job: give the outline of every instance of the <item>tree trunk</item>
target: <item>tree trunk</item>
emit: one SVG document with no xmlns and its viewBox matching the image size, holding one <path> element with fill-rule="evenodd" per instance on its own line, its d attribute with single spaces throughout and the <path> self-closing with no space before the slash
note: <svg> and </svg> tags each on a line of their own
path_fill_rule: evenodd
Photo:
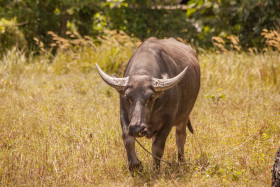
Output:
<svg viewBox="0 0 280 187">
<path fill-rule="evenodd" d="M 274 160 L 274 164 L 272 170 L 272 187 L 280 187 L 280 146 L 278 150 L 276 153 Z"/>
<path fill-rule="evenodd" d="M 69 14 L 67 12 L 67 7 L 63 5 L 61 5 L 61 9 L 60 22 L 58 33 L 58 35 L 64 38 L 65 38 L 67 29 L 67 22 L 69 18 Z"/>
</svg>

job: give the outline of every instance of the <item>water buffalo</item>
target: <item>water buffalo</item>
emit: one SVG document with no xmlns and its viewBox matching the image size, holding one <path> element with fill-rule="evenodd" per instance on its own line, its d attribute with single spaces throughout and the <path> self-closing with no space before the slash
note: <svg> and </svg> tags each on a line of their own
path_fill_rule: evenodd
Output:
<svg viewBox="0 0 280 187">
<path fill-rule="evenodd" d="M 141 162 L 138 159 L 135 152 L 135 141 L 134 137 L 141 137 L 152 138 L 152 154 L 159 158 L 153 158 L 153 166 L 158 170 L 160 166 L 160 159 L 163 155 L 166 140 L 173 126 L 176 126 L 176 142 L 178 150 L 178 160 L 184 163 L 184 145 L 186 141 L 186 126 L 192 133 L 193 131 L 189 117 L 199 92 L 200 84 L 200 68 L 195 51 L 190 47 L 172 38 L 162 40 L 152 37 L 142 43 L 135 52 L 129 61 L 124 73 L 123 78 L 112 77 L 106 74 L 96 65 L 99 73 L 103 80 L 109 85 L 117 90 L 120 95 L 120 120 L 123 133 L 122 136 L 127 155 L 128 166 L 131 171 L 138 168 L 142 168 Z"/>
</svg>

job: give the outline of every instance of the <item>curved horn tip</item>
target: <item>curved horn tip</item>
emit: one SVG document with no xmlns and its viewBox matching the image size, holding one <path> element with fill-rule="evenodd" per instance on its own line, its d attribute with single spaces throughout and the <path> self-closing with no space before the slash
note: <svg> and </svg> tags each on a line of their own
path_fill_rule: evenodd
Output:
<svg viewBox="0 0 280 187">
<path fill-rule="evenodd" d="M 186 66 L 182 72 L 185 72 L 188 68 L 190 66 Z"/>
<path fill-rule="evenodd" d="M 180 72 L 176 77 L 180 78 L 179 79 L 179 81 L 183 78 L 187 71 L 188 67 L 187 65 L 182 72 L 181 70 L 181 74 Z"/>
<path fill-rule="evenodd" d="M 96 67 L 98 71 L 101 70 L 101 69 L 97 63 L 95 63 Z"/>
</svg>

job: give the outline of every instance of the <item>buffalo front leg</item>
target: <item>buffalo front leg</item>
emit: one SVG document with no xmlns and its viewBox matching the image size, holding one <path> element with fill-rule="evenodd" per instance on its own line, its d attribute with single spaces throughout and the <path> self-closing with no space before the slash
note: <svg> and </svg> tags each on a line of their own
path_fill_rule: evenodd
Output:
<svg viewBox="0 0 280 187">
<path fill-rule="evenodd" d="M 154 155 L 153 160 L 153 168 L 158 171 L 160 168 L 160 159 L 162 158 L 164 151 L 165 143 L 171 129 L 171 127 L 168 127 L 161 129 L 153 139 L 152 150 L 152 154 Z"/>
<path fill-rule="evenodd" d="M 178 151 L 178 161 L 182 163 L 185 162 L 184 150 L 184 146 L 186 141 L 186 127 L 187 123 L 185 121 L 176 126 L 176 143 Z"/>
<path fill-rule="evenodd" d="M 127 155 L 127 161 L 129 169 L 132 172 L 139 170 L 141 171 L 142 170 L 142 166 L 140 161 L 138 159 L 135 152 L 135 139 L 131 136 L 125 134 L 124 133 L 122 137 L 123 139 L 123 140 Z"/>
</svg>

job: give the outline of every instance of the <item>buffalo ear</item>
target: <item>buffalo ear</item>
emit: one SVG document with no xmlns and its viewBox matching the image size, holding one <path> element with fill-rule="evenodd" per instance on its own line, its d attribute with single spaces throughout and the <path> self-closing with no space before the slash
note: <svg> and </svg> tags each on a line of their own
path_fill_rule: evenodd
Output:
<svg viewBox="0 0 280 187">
<path fill-rule="evenodd" d="M 120 96 L 124 98 L 125 94 L 125 90 L 116 90 L 118 91 Z"/>
<path fill-rule="evenodd" d="M 154 96 L 155 96 L 155 100 L 156 99 L 161 96 L 164 92 L 165 91 L 155 91 Z"/>
</svg>

